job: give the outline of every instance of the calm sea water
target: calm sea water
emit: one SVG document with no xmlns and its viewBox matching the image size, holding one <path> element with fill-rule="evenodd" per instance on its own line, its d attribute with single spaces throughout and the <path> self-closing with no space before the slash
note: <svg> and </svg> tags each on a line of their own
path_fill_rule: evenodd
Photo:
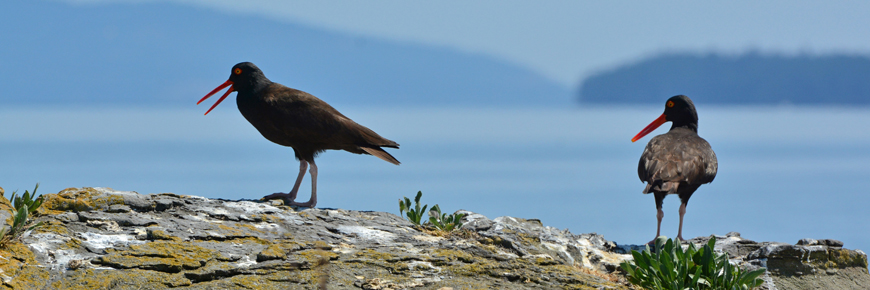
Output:
<svg viewBox="0 0 870 290">
<path fill-rule="evenodd" d="M 638 157 L 651 136 L 666 132 L 669 124 L 634 144 L 629 139 L 660 114 L 663 109 L 657 106 L 553 109 L 397 108 L 372 108 L 340 109 L 348 116 L 402 145 L 400 150 L 388 150 L 404 164 L 397 167 L 373 157 L 329 150 L 319 157 L 318 207 L 398 212 L 397 199 L 423 191 L 423 202 L 451 212 L 463 208 L 493 218 L 504 215 L 541 219 L 545 225 L 566 228 L 575 233 L 596 232 L 619 243 L 639 244 L 650 240 L 655 232 L 655 210 L 653 196 L 640 194 L 643 187 L 636 174 Z M 201 106 L 189 110 L 110 108 L 97 109 L 24 107 L 0 109 L 0 185 L 8 191 L 30 189 L 40 181 L 40 193 L 53 193 L 68 187 L 99 186 L 148 194 L 164 192 L 228 199 L 256 199 L 273 192 L 290 190 L 299 166 L 291 149 L 267 142 L 243 119 L 230 101 L 205 117 Z M 711 143 L 719 158 L 719 174 L 713 183 L 700 187 L 686 209 L 685 238 L 738 231 L 747 239 L 795 243 L 799 238 L 833 238 L 843 240 L 848 248 L 870 250 L 870 193 L 870 129 L 870 108 L 756 107 L 699 107 L 701 135 Z M 677 235 L 679 199 L 674 196 L 665 199 L 663 235 Z M 299 194 L 302 201 L 308 199 L 310 180 L 307 175 Z"/>
</svg>

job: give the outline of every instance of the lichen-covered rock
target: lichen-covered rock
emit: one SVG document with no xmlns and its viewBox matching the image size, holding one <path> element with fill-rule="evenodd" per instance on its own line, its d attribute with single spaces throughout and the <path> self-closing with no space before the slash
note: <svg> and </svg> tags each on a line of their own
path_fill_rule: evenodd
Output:
<svg viewBox="0 0 870 290">
<path fill-rule="evenodd" d="M 283 206 L 280 201 L 230 201 L 165 193 L 147 195 L 104 188 L 70 188 L 55 194 L 48 194 L 37 218 L 44 225 L 24 235 L 21 240 L 0 250 L 0 289 L 410 289 L 631 289 L 618 270 L 619 263 L 631 257 L 630 250 L 643 250 L 644 245 L 618 245 L 594 233 L 580 234 L 545 226 L 539 220 L 510 217 L 489 218 L 469 211 L 458 211 L 465 214 L 463 230 L 447 233 L 418 228 L 392 213 L 351 211 L 338 209 L 299 209 Z M 736 232 L 717 237 L 716 250 L 729 253 L 732 262 L 747 268 L 768 267 L 765 289 L 867 289 L 870 284 L 866 256 L 863 252 L 844 249 L 840 241 L 803 239 L 796 245 L 745 240 Z M 687 242 L 704 244 L 710 237 L 698 237 Z M 0 214 L 10 206 L 0 198 Z"/>
<path fill-rule="evenodd" d="M 0 251 L 0 259 L 12 261 L 0 264 L 0 288 L 29 289 L 283 289 L 292 288 L 315 289 L 437 289 L 445 287 L 458 289 L 629 289 L 617 276 L 609 273 L 621 255 L 607 252 L 608 242 L 596 234 L 577 235 L 541 225 L 540 221 L 505 217 L 490 220 L 480 215 L 468 215 L 478 218 L 479 229 L 448 234 L 416 228 L 404 219 L 390 213 L 349 211 L 338 209 L 294 209 L 277 202 L 219 200 L 172 194 L 141 194 L 102 188 L 70 188 L 55 194 L 48 194 L 37 219 L 46 224 L 24 235 L 21 242 Z"/>
<path fill-rule="evenodd" d="M 767 289 L 870 289 L 870 273 L 868 273 L 868 263 L 867 256 L 862 250 L 851 250 L 842 248 L 843 242 L 831 239 L 802 239 L 794 245 L 774 242 L 759 242 L 743 239 L 739 233 L 731 232 L 724 236 L 714 235 L 716 242 L 715 250 L 728 253 L 732 262 L 749 269 L 763 267 L 768 270 L 763 277 L 766 281 L 762 288 Z M 704 245 L 711 237 L 699 237 L 688 241 L 697 245 Z"/>
<path fill-rule="evenodd" d="M 459 213 L 467 213 L 471 218 L 471 224 L 484 239 L 484 243 L 495 244 L 506 250 L 499 253 L 502 257 L 520 257 L 534 260 L 537 264 L 548 263 L 567 265 L 576 265 L 606 273 L 613 272 L 628 255 L 623 255 L 610 251 L 616 247 L 615 243 L 606 240 L 600 235 L 594 233 L 575 235 L 566 230 L 561 230 L 543 225 L 540 220 L 532 219 L 527 220 L 513 217 L 499 217 L 493 220 L 488 220 L 484 216 L 465 211 L 459 211 Z M 488 225 L 483 228 L 479 225 Z"/>
<path fill-rule="evenodd" d="M 0 228 L 10 226 L 12 221 L 12 215 L 11 211 L 13 207 L 10 201 L 6 198 L 4 189 L 0 186 Z"/>
</svg>

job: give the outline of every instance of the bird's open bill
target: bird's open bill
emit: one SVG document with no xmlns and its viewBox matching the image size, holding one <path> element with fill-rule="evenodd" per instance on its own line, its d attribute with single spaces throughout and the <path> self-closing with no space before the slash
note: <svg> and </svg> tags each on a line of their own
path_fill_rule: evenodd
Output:
<svg viewBox="0 0 870 290">
<path fill-rule="evenodd" d="M 208 111 L 203 115 L 206 115 L 219 104 L 231 93 L 234 91 L 232 86 L 233 82 L 229 80 L 227 80 L 227 81 L 216 88 L 203 97 L 202 99 L 197 102 L 197 106 L 199 104 L 214 94 L 228 86 L 230 86 L 230 87 L 226 93 L 221 96 L 215 104 L 208 109 Z"/>
<path fill-rule="evenodd" d="M 648 125 L 641 131 L 635 136 L 631 139 L 632 143 L 640 139 L 646 135 L 650 133 L 666 122 L 667 122 L 665 113 L 660 116 Z"/>
</svg>

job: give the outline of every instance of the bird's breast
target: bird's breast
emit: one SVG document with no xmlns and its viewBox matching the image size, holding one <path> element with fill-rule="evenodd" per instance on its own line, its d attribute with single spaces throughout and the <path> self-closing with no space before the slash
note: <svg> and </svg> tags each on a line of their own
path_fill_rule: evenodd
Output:
<svg viewBox="0 0 870 290">
<path fill-rule="evenodd" d="M 651 182 L 658 180 L 663 181 L 684 182 L 692 184 L 708 183 L 715 177 L 718 165 L 715 155 L 707 142 L 692 132 L 672 132 L 654 137 L 648 144 L 640 159 L 638 170 L 639 176 L 642 181 Z"/>
</svg>

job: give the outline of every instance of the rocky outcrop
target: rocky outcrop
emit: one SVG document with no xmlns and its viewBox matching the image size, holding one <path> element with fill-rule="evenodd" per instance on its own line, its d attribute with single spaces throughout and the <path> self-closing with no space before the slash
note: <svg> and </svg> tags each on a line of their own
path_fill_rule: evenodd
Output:
<svg viewBox="0 0 870 290">
<path fill-rule="evenodd" d="M 868 274 L 868 264 L 867 255 L 859 250 L 844 249 L 841 241 L 829 239 L 820 240 L 808 239 L 802 239 L 795 245 L 773 242 L 757 242 L 741 238 L 739 233 L 732 232 L 724 236 L 717 236 L 716 250 L 728 253 L 731 260 L 747 268 L 763 267 L 768 270 L 764 277 L 766 289 L 870 289 L 870 274 Z M 691 239 L 692 243 L 706 243 L 709 237 Z"/>
<path fill-rule="evenodd" d="M 171 194 L 143 195 L 104 188 L 71 188 L 56 194 L 48 194 L 37 219 L 46 224 L 26 234 L 20 241 L 0 250 L 0 288 L 35 289 L 409 289 L 630 289 L 618 270 L 618 263 L 631 257 L 625 251 L 641 247 L 619 245 L 593 233 L 575 235 L 568 231 L 545 226 L 539 220 L 508 217 L 489 218 L 467 211 L 463 230 L 448 234 L 418 229 L 404 219 L 391 213 L 350 211 L 338 209 L 295 209 L 276 202 L 219 200 Z M 716 248 L 733 254 L 733 260 L 748 267 L 766 266 L 770 289 L 814 289 L 804 285 L 847 285 L 830 283 L 863 283 L 868 281 L 866 254 L 844 249 L 833 240 L 804 241 L 799 245 L 747 242 L 735 234 L 722 237 Z M 8 201 L 1 201 L 0 218 L 7 218 Z"/>
<path fill-rule="evenodd" d="M 402 218 L 391 213 L 350 211 L 338 209 L 296 209 L 259 201 L 228 201 L 170 194 L 143 195 L 102 188 L 81 188 L 48 195 L 38 219 L 46 224 L 27 234 L 21 241 L 0 252 L 0 260 L 7 261 L 0 269 L 3 287 L 19 289 L 157 289 L 168 288 L 211 289 L 359 289 L 453 288 L 458 289 L 541 289 L 564 288 L 589 289 L 628 289 L 616 276 L 606 274 L 619 260 L 618 255 L 608 252 L 604 238 L 594 234 L 576 235 L 541 225 L 540 221 L 505 217 L 490 220 L 480 215 L 470 213 L 468 224 L 476 230 L 449 235 L 423 232 Z"/>
<path fill-rule="evenodd" d="M 761 278 L 766 282 L 759 288 L 784 290 L 791 289 L 870 289 L 870 277 L 867 256 L 863 251 L 844 249 L 841 241 L 829 239 L 820 240 L 802 239 L 796 245 L 774 242 L 757 242 L 742 238 L 738 232 L 732 232 L 725 235 L 714 235 L 707 237 L 699 237 L 685 241 L 683 247 L 687 247 L 690 242 L 701 248 L 711 238 L 716 237 L 715 251 L 728 254 L 731 263 L 750 271 L 762 267 L 768 270 Z M 613 250 L 618 253 L 627 253 L 633 250 L 641 251 L 646 247 L 639 245 L 620 245 Z"/>
</svg>

